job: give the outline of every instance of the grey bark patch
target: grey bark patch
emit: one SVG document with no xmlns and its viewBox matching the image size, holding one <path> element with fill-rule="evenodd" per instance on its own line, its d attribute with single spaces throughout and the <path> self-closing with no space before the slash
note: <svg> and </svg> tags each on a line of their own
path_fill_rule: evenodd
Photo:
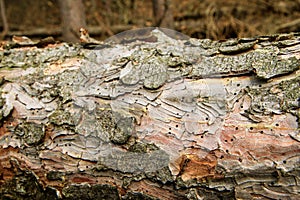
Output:
<svg viewBox="0 0 300 200">
<path fill-rule="evenodd" d="M 221 45 L 221 47 L 219 49 L 220 52 L 224 54 L 234 54 L 239 53 L 252 49 L 257 42 L 258 41 L 245 42 L 241 43 L 237 43 L 237 41 L 232 44 L 229 43 Z"/>
<path fill-rule="evenodd" d="M 295 108 L 299 107 L 300 87 L 300 77 L 289 80 L 282 80 L 279 84 L 266 87 L 250 88 L 246 90 L 251 97 L 253 102 L 248 110 L 247 108 L 248 113 L 260 115 L 279 114 L 283 112 L 290 112 Z"/>
<path fill-rule="evenodd" d="M 132 62 L 129 62 L 124 69 L 121 70 L 120 75 L 120 79 L 122 82 L 123 83 L 129 85 L 133 85 L 138 83 L 141 77 L 140 70 L 138 69 L 137 68 L 141 67 L 139 66 L 133 65 Z"/>
<path fill-rule="evenodd" d="M 58 109 L 54 111 L 49 118 L 49 121 L 54 124 L 59 125 L 65 125 L 63 124 L 70 125 L 74 125 L 75 121 L 74 123 L 73 117 L 70 112 L 66 110 L 62 110 L 62 109 L 60 110 Z"/>
<path fill-rule="evenodd" d="M 145 87 L 149 89 L 156 89 L 160 87 L 166 82 L 167 78 L 167 70 L 163 63 L 156 61 L 152 62 L 154 63 L 147 63 L 143 65 L 142 70 L 143 77 L 145 77 L 144 84 Z"/>
<path fill-rule="evenodd" d="M 294 57 L 293 57 L 286 59 L 279 59 L 273 56 L 266 54 L 265 54 L 263 59 L 259 61 L 255 61 L 255 63 L 253 63 L 253 66 L 256 71 L 257 76 L 265 79 L 269 79 L 273 77 L 290 73 L 298 69 L 300 65 L 300 60 Z"/>
<path fill-rule="evenodd" d="M 83 185 L 71 185 L 63 188 L 62 190 L 62 194 L 64 198 L 64 199 L 69 200 L 80 199 L 93 200 L 98 199 L 102 199 L 119 200 L 119 194 L 117 188 L 113 186 L 104 184 L 102 185 L 91 185 L 85 184 Z"/>
<path fill-rule="evenodd" d="M 134 131 L 133 124 L 134 126 L 134 118 L 130 117 L 125 117 L 119 116 L 117 115 L 119 114 L 113 114 L 118 116 L 114 117 L 116 121 L 116 128 L 114 132 L 111 132 L 110 139 L 113 143 L 118 144 L 125 144 L 129 138 L 129 137 L 133 135 Z"/>
<path fill-rule="evenodd" d="M 104 154 L 100 156 L 98 161 L 98 165 L 103 166 L 106 168 L 111 169 L 125 173 L 139 173 L 154 172 L 168 166 L 169 160 L 169 155 L 165 152 L 161 150 L 157 150 L 150 152 L 146 153 L 130 152 L 126 152 L 119 150 L 115 149 L 111 149 L 111 151 L 108 151 Z"/>
<path fill-rule="evenodd" d="M 18 124 L 14 131 L 15 135 L 16 135 L 23 139 L 26 144 L 31 145 L 36 145 L 42 142 L 43 139 L 45 135 L 45 130 L 44 125 L 30 122 L 25 122 L 21 124 Z"/>
</svg>

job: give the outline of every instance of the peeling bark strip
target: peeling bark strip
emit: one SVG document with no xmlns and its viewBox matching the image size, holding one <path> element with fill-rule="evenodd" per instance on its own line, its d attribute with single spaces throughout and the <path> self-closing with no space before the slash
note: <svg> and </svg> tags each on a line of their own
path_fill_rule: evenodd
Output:
<svg viewBox="0 0 300 200">
<path fill-rule="evenodd" d="M 300 82 L 299 78 L 300 34 L 287 34 L 241 39 L 234 39 L 222 42 L 192 39 L 181 39 L 163 30 L 152 29 L 138 39 L 118 38 L 119 43 L 114 45 L 113 40 L 92 49 L 76 45 L 61 44 L 45 48 L 11 48 L 7 47 L 0 52 L 0 86 L 0 146 L 0 193 L 1 199 L 156 199 L 295 199 L 299 198 L 300 186 L 299 170 L 300 152 L 299 112 Z"/>
</svg>

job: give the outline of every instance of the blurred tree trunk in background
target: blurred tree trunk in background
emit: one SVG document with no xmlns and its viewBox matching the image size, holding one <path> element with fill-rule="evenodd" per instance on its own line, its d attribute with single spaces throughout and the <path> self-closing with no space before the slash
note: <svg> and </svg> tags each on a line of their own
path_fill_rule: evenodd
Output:
<svg viewBox="0 0 300 200">
<path fill-rule="evenodd" d="M 154 24 L 156 26 L 164 27 L 169 28 L 174 28 L 174 21 L 172 9 L 172 2 L 169 0 L 152 0 L 153 6 Z"/>
<path fill-rule="evenodd" d="M 7 23 L 6 11 L 5 4 L 4 0 L 0 0 L 0 1 L 1 17 L 3 25 L 3 29 L 1 34 L 0 39 L 3 39 L 9 30 L 8 21 Z"/>
<path fill-rule="evenodd" d="M 82 27 L 86 27 L 86 19 L 84 6 L 82 0 L 59 0 L 62 24 L 63 40 L 69 42 L 77 42 L 79 38 L 79 29 Z"/>
</svg>

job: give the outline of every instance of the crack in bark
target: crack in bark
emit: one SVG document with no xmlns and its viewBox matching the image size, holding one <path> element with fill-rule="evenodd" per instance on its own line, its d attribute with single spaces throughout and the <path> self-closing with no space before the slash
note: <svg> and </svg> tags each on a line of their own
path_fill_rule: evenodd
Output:
<svg viewBox="0 0 300 200">
<path fill-rule="evenodd" d="M 91 50 L 65 44 L 58 45 L 52 48 L 36 49 L 12 49 L 0 52 L 0 70 L 7 81 L 1 84 L 0 109 L 0 142 L 1 178 L 0 194 L 19 196 L 18 191 L 7 192 L 8 184 L 15 186 L 19 183 L 12 183 L 25 173 L 34 173 L 38 179 L 28 178 L 40 187 L 40 182 L 52 184 L 66 199 L 73 189 L 80 191 L 94 190 L 115 191 L 113 198 L 118 199 L 122 196 L 132 196 L 130 192 L 136 191 L 164 199 L 187 198 L 191 199 L 207 194 L 218 197 L 222 195 L 239 198 L 251 198 L 256 195 L 272 198 L 277 194 L 283 196 L 287 194 L 293 198 L 300 189 L 297 181 L 298 165 L 300 152 L 299 145 L 299 43 L 291 41 L 300 40 L 297 34 L 288 37 L 288 41 L 280 36 L 260 37 L 246 40 L 236 39 L 225 42 L 192 39 L 176 40 L 155 29 L 149 34 L 157 39 L 150 42 L 132 40 L 128 43 L 108 46 Z M 16 174 L 10 164 L 11 157 L 20 162 L 18 171 L 22 171 L 21 175 Z M 165 191 L 172 191 L 169 198 L 159 193 Z M 88 183 L 89 185 L 71 185 L 74 180 L 78 183 Z M 263 183 L 276 182 L 276 187 Z M 243 180 L 238 180 L 238 174 L 244 175 Z M 42 195 L 47 189 L 37 189 Z M 267 173 L 263 178 L 254 175 Z M 9 74 L 3 67 L 13 70 Z M 115 180 L 106 182 L 107 176 Z M 120 192 L 124 190 L 128 191 L 126 195 Z M 275 174 L 281 171 L 280 177 Z M 294 178 L 295 182 L 287 181 Z M 164 185 L 161 189 L 158 184 Z M 142 188 L 148 188 L 148 192 Z"/>
</svg>

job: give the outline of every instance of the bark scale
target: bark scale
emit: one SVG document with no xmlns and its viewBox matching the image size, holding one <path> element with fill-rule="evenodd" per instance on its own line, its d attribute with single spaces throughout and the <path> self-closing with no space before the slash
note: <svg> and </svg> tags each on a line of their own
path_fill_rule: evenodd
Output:
<svg viewBox="0 0 300 200">
<path fill-rule="evenodd" d="M 120 44 L 107 43 L 87 49 L 79 45 L 69 45 L 64 43 L 44 48 L 14 48 L 1 51 L 0 71 L 1 75 L 0 122 L 0 193 L 1 199 L 173 199 L 299 199 L 299 160 L 300 156 L 299 111 L 299 65 L 299 52 L 300 46 L 298 34 L 285 34 L 242 39 L 234 39 L 220 42 L 208 40 L 184 39 L 173 38 L 162 29 L 154 29 L 135 39 L 119 38 Z"/>
</svg>

